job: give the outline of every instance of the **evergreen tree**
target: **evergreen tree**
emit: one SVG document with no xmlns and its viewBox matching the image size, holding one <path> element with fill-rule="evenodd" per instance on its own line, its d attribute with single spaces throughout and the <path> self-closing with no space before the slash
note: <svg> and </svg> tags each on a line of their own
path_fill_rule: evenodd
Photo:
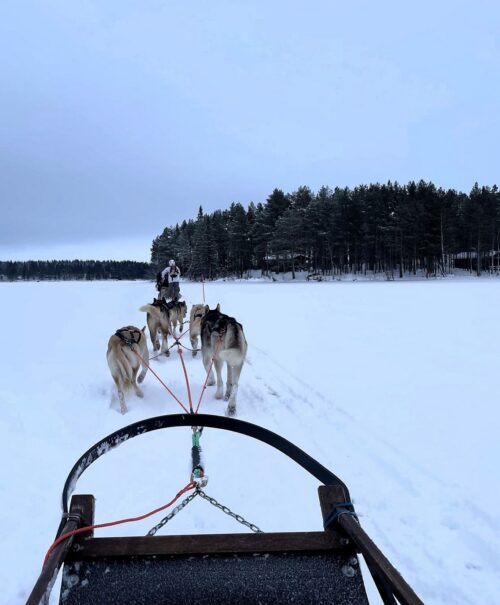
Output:
<svg viewBox="0 0 500 605">
<path fill-rule="evenodd" d="M 230 272 L 242 277 L 244 271 L 250 268 L 251 251 L 250 250 L 250 229 L 246 212 L 243 206 L 238 203 L 232 203 L 230 209 L 230 215 L 228 227 L 229 263 L 229 268 Z"/>
<path fill-rule="evenodd" d="M 203 215 L 201 207 L 200 208 L 194 229 L 192 260 L 189 270 L 189 275 L 196 279 L 202 278 L 211 279 L 217 276 L 217 250 L 209 215 Z"/>
<path fill-rule="evenodd" d="M 465 267 L 464 253 L 468 255 L 468 268 L 478 272 L 487 267 L 491 270 L 500 263 L 496 251 L 500 246 L 499 192 L 497 188 L 475 186 L 469 196 L 456 191 L 439 189 L 432 183 L 411 181 L 405 186 L 390 182 L 386 184 L 361 185 L 353 189 L 322 187 L 315 196 L 308 187 L 301 187 L 288 195 L 276 188 L 264 203 L 250 204 L 246 211 L 240 203 L 233 203 L 230 208 L 205 215 L 200 207 L 197 218 L 166 229 L 152 243 L 152 260 L 157 263 L 175 258 L 188 269 L 186 273 L 199 277 L 202 273 L 208 276 L 232 274 L 243 275 L 246 270 L 256 267 L 266 272 L 303 269 L 337 273 L 363 271 L 384 272 L 392 277 L 397 270 L 401 278 L 405 273 L 421 270 L 428 276 L 449 272 L 455 265 Z M 36 267 L 23 268 L 26 276 L 31 277 Z"/>
</svg>

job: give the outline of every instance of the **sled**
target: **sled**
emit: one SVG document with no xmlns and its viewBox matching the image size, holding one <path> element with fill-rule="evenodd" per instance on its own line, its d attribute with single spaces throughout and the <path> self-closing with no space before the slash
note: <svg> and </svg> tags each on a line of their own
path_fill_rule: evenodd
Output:
<svg viewBox="0 0 500 605">
<path fill-rule="evenodd" d="M 160 416 L 132 424 L 115 432 L 94 445 L 76 462 L 65 483 L 62 495 L 63 514 L 56 537 L 94 523 L 94 497 L 90 495 L 74 495 L 69 499 L 79 477 L 100 456 L 129 439 L 151 431 L 181 426 L 223 429 L 257 439 L 284 453 L 322 483 L 318 490 L 324 530 L 315 532 L 251 533 L 95 538 L 92 532 L 77 534 L 62 541 L 52 550 L 25 605 L 46 604 L 58 572 L 62 566 L 62 583 L 59 598 L 59 605 L 134 604 L 140 605 L 263 604 L 369 605 L 358 557 L 362 555 L 385 605 L 424 605 L 418 597 L 360 526 L 347 487 L 337 476 L 283 437 L 256 425 L 236 419 L 204 414 L 179 414 Z"/>
</svg>

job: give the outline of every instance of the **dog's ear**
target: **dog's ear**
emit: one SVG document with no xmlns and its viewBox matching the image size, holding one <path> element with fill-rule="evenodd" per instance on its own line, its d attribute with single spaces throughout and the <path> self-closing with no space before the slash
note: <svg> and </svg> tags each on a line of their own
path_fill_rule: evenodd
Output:
<svg viewBox="0 0 500 605">
<path fill-rule="evenodd" d="M 220 303 L 218 303 L 216 309 L 219 313 L 220 311 Z"/>
<path fill-rule="evenodd" d="M 210 309 L 208 305 L 205 305 L 204 309 L 205 313 L 205 314 L 209 312 Z"/>
<path fill-rule="evenodd" d="M 146 326 L 144 326 L 141 331 L 145 334 Z"/>
</svg>

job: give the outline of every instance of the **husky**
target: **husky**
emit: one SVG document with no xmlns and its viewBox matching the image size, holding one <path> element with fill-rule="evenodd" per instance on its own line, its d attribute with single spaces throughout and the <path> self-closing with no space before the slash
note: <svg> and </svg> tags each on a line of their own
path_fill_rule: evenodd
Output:
<svg viewBox="0 0 500 605">
<path fill-rule="evenodd" d="M 171 301 L 166 304 L 169 309 L 170 315 L 170 319 L 174 330 L 178 329 L 177 328 L 177 323 L 179 323 L 180 328 L 180 332 L 182 332 L 187 311 L 187 305 L 185 301 Z"/>
<path fill-rule="evenodd" d="M 190 314 L 190 323 L 189 325 L 190 339 L 192 351 L 192 356 L 195 357 L 197 353 L 198 347 L 198 338 L 201 333 L 201 321 L 204 315 L 205 311 L 205 304 L 193 304 Z"/>
<path fill-rule="evenodd" d="M 168 294 L 169 290 L 168 277 L 164 278 L 162 277 L 162 273 L 161 271 L 156 274 L 156 288 L 159 294 L 160 300 L 166 298 Z"/>
<path fill-rule="evenodd" d="M 133 388 L 137 396 L 143 398 L 143 393 L 136 382 L 142 383 L 148 370 L 149 356 L 146 339 L 145 331 L 145 327 L 141 330 L 133 326 L 126 326 L 116 331 L 109 339 L 107 353 L 107 362 L 118 392 L 121 413 L 125 414 L 127 411 L 125 400 L 125 392 L 130 389 Z M 137 376 L 141 363 L 142 367 L 141 373 Z M 140 357 L 135 352 L 136 350 Z"/>
<path fill-rule="evenodd" d="M 236 401 L 239 379 L 247 351 L 247 344 L 244 334 L 242 325 L 233 318 L 220 312 L 220 304 L 212 311 L 205 305 L 205 313 L 201 320 L 201 337 L 203 361 L 206 371 L 210 373 L 207 385 L 215 384 L 214 374 L 211 368 L 212 359 L 214 359 L 214 364 L 217 376 L 217 387 L 215 398 L 220 400 L 223 396 L 222 366 L 225 361 L 227 365 L 226 391 L 223 398 L 229 402 L 225 414 L 232 417 L 236 412 Z"/>
<path fill-rule="evenodd" d="M 166 357 L 170 355 L 168 348 L 168 334 L 175 336 L 171 319 L 171 313 L 168 305 L 163 298 L 159 299 L 154 298 L 153 303 L 141 306 L 139 310 L 147 313 L 147 323 L 154 352 L 159 350 L 161 354 L 165 353 Z M 158 338 L 158 331 L 160 332 L 162 339 L 161 345 Z"/>
</svg>

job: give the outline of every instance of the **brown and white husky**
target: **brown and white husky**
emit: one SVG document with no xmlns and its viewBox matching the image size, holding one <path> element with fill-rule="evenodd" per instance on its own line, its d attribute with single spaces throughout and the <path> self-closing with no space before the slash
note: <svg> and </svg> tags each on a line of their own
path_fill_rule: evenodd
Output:
<svg viewBox="0 0 500 605">
<path fill-rule="evenodd" d="M 154 351 L 159 351 L 169 357 L 168 340 L 168 335 L 174 335 L 171 318 L 170 311 L 166 302 L 162 299 L 154 299 L 153 304 L 148 304 L 141 306 L 139 310 L 147 313 L 147 323 Z M 161 345 L 158 337 L 158 332 L 161 336 Z"/>
<path fill-rule="evenodd" d="M 107 356 L 107 362 L 114 381 L 117 388 L 121 412 L 122 414 L 126 413 L 127 409 L 125 401 L 125 392 L 133 388 L 137 396 L 143 398 L 143 393 L 136 382 L 142 383 L 147 373 L 149 358 L 145 332 L 145 327 L 141 330 L 133 326 L 126 326 L 116 331 L 110 338 L 108 342 Z M 137 375 L 142 364 L 142 370 L 137 378 Z M 140 354 L 140 358 L 136 353 Z"/>
</svg>

